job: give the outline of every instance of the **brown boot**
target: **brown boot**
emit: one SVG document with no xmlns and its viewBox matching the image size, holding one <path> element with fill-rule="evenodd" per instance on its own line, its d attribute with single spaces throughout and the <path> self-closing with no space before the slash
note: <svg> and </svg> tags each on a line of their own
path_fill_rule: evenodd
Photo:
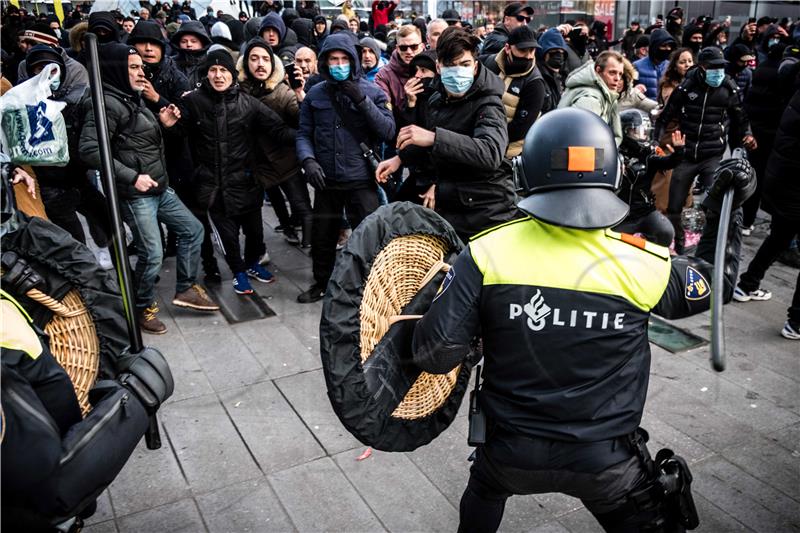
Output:
<svg viewBox="0 0 800 533">
<path fill-rule="evenodd" d="M 166 333 L 167 329 L 164 323 L 158 319 L 157 314 L 159 310 L 156 301 L 150 306 L 144 309 L 140 314 L 138 322 L 141 330 L 146 333 L 157 335 L 160 335 Z"/>
<path fill-rule="evenodd" d="M 219 306 L 209 298 L 204 288 L 194 283 L 190 288 L 183 292 L 176 294 L 172 302 L 176 306 L 194 309 L 201 311 L 215 311 L 219 310 Z"/>
</svg>

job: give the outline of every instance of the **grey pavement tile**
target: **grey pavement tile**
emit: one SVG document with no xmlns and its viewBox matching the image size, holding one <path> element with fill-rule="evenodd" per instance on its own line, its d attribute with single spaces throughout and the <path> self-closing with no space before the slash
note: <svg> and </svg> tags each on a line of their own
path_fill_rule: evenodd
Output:
<svg viewBox="0 0 800 533">
<path fill-rule="evenodd" d="M 291 467 L 324 456 L 325 452 L 311 433 L 272 382 L 263 382 L 242 388 L 222 392 L 219 396 L 239 432 L 263 471 L 267 473 Z"/>
<path fill-rule="evenodd" d="M 775 432 L 766 435 L 767 438 L 791 452 L 800 456 L 800 423 L 798 423 L 787 427 Z"/>
<path fill-rule="evenodd" d="M 269 478 L 278 496 L 298 530 L 302 532 L 335 531 L 360 532 L 384 531 L 384 528 L 367 505 L 331 459 L 327 457 L 273 474 Z"/>
<path fill-rule="evenodd" d="M 276 283 L 270 284 L 260 284 L 257 290 L 267 304 L 279 317 L 288 314 L 309 312 L 311 309 L 319 318 L 322 308 L 322 301 L 308 304 L 301 304 L 296 301 L 297 295 L 309 288 L 309 283 L 304 283 L 298 286 L 289 280 L 284 280 L 281 278 Z"/>
<path fill-rule="evenodd" d="M 721 455 L 746 472 L 794 499 L 800 503 L 800 454 L 795 450 L 789 450 L 770 439 L 757 435 L 750 441 L 736 445 L 722 451 Z"/>
<path fill-rule="evenodd" d="M 299 341 L 314 353 L 318 358 L 320 354 L 320 344 L 319 331 L 321 314 L 320 309 L 315 306 L 318 304 L 309 304 L 300 312 L 281 315 L 280 320 L 284 324 L 298 337 Z"/>
<path fill-rule="evenodd" d="M 209 331 L 195 331 L 186 337 L 187 343 L 216 391 L 237 387 L 265 380 L 269 378 L 266 371 L 238 337 L 232 334 L 228 327 L 219 330 Z"/>
<path fill-rule="evenodd" d="M 277 386 L 325 449 L 328 454 L 332 455 L 347 450 L 364 446 L 352 436 L 342 424 L 334 412 L 328 398 L 326 386 L 322 370 L 316 370 L 282 378 L 275 381 Z"/>
<path fill-rule="evenodd" d="M 261 476 L 260 472 L 218 399 L 214 394 L 169 404 L 162 408 L 161 415 L 162 424 L 166 428 L 178 459 L 192 490 L 197 493 L 206 491 Z"/>
<path fill-rule="evenodd" d="M 716 506 L 736 520 L 755 530 L 767 532 L 797 530 L 800 526 L 800 507 L 796 501 L 784 495 L 725 459 L 717 456 L 691 466 L 694 478 L 693 490 L 712 502 Z"/>
<path fill-rule="evenodd" d="M 139 444 L 118 476 L 109 488 L 116 516 L 120 517 L 184 498 L 191 495 L 166 435 L 162 434 L 162 447 L 157 450 L 148 450 L 143 439 Z"/>
<path fill-rule="evenodd" d="M 246 322 L 233 325 L 232 329 L 266 370 L 269 377 L 273 379 L 297 373 L 321 368 L 320 358 L 307 348 L 286 325 L 275 319 Z"/>
<path fill-rule="evenodd" d="M 88 525 L 81 529 L 81 533 L 118 533 L 116 522 L 113 520 L 103 521 L 105 522 L 93 523 Z"/>
<path fill-rule="evenodd" d="M 536 495 L 514 495 L 507 500 L 500 531 L 527 531 L 532 527 L 544 524 L 554 519 L 555 515 L 538 499 Z"/>
<path fill-rule="evenodd" d="M 651 372 L 663 376 L 676 376 L 671 382 L 671 386 L 694 398 L 697 403 L 727 414 L 759 431 L 767 431 L 781 428 L 800 420 L 797 414 L 777 406 L 763 395 L 753 396 L 759 393 L 728 381 L 723 374 L 716 373 L 708 366 L 699 366 L 682 358 L 665 356 L 652 358 Z"/>
<path fill-rule="evenodd" d="M 212 312 L 204 312 L 196 311 L 175 306 L 170 303 L 170 307 L 169 311 L 173 319 L 177 326 L 184 335 L 189 336 L 197 331 L 202 332 L 211 331 L 221 329 L 228 324 L 220 311 Z"/>
<path fill-rule="evenodd" d="M 198 506 L 210 533 L 279 532 L 289 532 L 295 529 L 265 477 L 226 487 L 196 497 Z"/>
<path fill-rule="evenodd" d="M 700 522 L 698 528 L 693 531 L 714 533 L 723 532 L 753 531 L 732 517 L 694 490 L 693 495 Z"/>
<path fill-rule="evenodd" d="M 84 522 L 88 525 L 113 520 L 114 516 L 114 511 L 109 496 L 108 490 L 104 490 L 97 499 L 97 508 L 95 513 Z"/>
<path fill-rule="evenodd" d="M 558 522 L 562 524 L 566 529 L 572 533 L 602 533 L 603 529 L 591 513 L 583 507 L 566 515 L 559 517 Z"/>
<path fill-rule="evenodd" d="M 193 499 L 185 499 L 124 517 L 118 519 L 119 533 L 157 532 L 162 533 L 198 533 L 207 531 Z"/>
<path fill-rule="evenodd" d="M 644 416 L 640 425 L 648 431 L 650 438 L 648 448 L 653 456 L 660 449 L 664 447 L 670 448 L 690 463 L 696 462 L 706 458 L 714 454 L 715 452 L 667 423 L 660 419 L 646 408 Z"/>
<path fill-rule="evenodd" d="M 458 514 L 455 508 L 404 454 L 373 451 L 371 457 L 358 462 L 354 451 L 340 453 L 333 458 L 353 485 L 388 530 L 397 532 L 414 531 L 455 531 L 458 526 Z"/>
<path fill-rule="evenodd" d="M 181 333 L 169 330 L 166 335 L 145 337 L 145 343 L 158 349 L 169 363 L 175 385 L 174 394 L 166 401 L 170 402 L 211 393 L 213 389 L 204 371 L 200 366 Z"/>
<path fill-rule="evenodd" d="M 532 533 L 569 533 L 568 529 L 558 522 L 550 522 L 528 529 Z"/>
<path fill-rule="evenodd" d="M 439 489 L 453 506 L 457 509 L 469 477 L 469 468 L 471 464 L 467 460 L 473 449 L 467 445 L 467 431 L 468 423 L 466 418 L 458 417 L 447 429 L 429 444 L 406 454 L 409 458 Z"/>
</svg>

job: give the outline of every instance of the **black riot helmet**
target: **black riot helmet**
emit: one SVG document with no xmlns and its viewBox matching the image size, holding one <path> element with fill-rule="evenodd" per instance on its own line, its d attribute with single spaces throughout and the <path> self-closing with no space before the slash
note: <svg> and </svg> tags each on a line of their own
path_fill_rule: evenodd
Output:
<svg viewBox="0 0 800 533">
<path fill-rule="evenodd" d="M 620 117 L 621 128 L 623 133 L 623 137 L 627 138 L 639 144 L 649 144 L 653 128 L 649 115 L 638 109 L 632 108 L 621 112 Z"/>
<path fill-rule="evenodd" d="M 611 227 L 622 221 L 628 213 L 629 206 L 615 195 L 622 173 L 613 131 L 601 118 L 591 112 L 576 108 L 556 109 L 538 119 L 526 135 L 520 161 L 520 179 L 523 192 L 529 195 L 518 204 L 521 210 L 547 223 L 576 229 L 595 229 Z"/>
</svg>

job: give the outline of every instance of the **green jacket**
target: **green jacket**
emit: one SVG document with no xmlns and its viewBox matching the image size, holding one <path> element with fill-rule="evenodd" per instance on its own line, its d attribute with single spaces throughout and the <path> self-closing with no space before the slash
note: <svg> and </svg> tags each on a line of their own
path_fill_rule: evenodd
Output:
<svg viewBox="0 0 800 533">
<path fill-rule="evenodd" d="M 561 98 L 558 108 L 576 107 L 588 110 L 596 114 L 609 124 L 614 134 L 618 147 L 622 139 L 622 133 L 617 102 L 619 97 L 618 93 L 610 90 L 594 70 L 594 62 L 588 62 L 571 73 L 566 81 L 566 89 Z"/>
</svg>

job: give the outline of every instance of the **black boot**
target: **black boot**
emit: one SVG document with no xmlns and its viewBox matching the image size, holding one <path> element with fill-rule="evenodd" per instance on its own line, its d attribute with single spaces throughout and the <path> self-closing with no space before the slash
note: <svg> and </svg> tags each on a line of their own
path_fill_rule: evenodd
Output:
<svg viewBox="0 0 800 533">
<path fill-rule="evenodd" d="M 300 245 L 300 238 L 295 230 L 292 226 L 284 227 L 284 236 L 287 242 L 292 245 Z"/>
<path fill-rule="evenodd" d="M 315 282 L 308 290 L 300 294 L 297 298 L 297 303 L 311 303 L 316 302 L 320 300 L 324 297 L 326 287 L 322 285 Z"/>
</svg>

